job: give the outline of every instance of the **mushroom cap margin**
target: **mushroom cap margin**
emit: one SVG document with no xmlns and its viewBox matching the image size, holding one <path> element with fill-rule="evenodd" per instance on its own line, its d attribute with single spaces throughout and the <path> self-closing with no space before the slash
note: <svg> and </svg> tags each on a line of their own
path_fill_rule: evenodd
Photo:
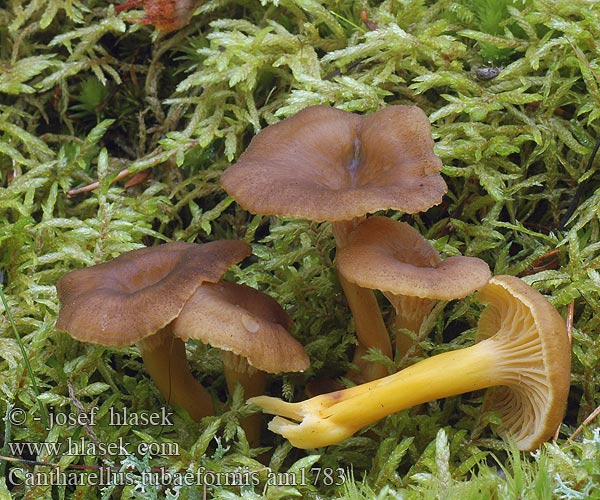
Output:
<svg viewBox="0 0 600 500">
<path fill-rule="evenodd" d="M 250 255 L 251 247 L 245 242 L 234 240 L 222 240 L 201 244 L 175 242 L 126 252 L 111 261 L 67 273 L 57 283 L 57 292 L 61 307 L 56 328 L 81 341 L 120 347 L 132 344 L 155 333 L 173 320 L 179 313 L 188 299 L 203 282 L 217 282 L 230 265 Z"/>
<path fill-rule="evenodd" d="M 491 277 L 490 269 L 483 260 L 473 257 L 455 256 L 442 260 L 433 246 L 416 230 L 408 224 L 379 216 L 373 216 L 360 223 L 351 235 L 346 246 L 338 250 L 336 257 L 338 271 L 348 280 L 365 288 L 378 289 L 387 294 L 442 300 L 450 300 L 462 298 L 485 285 Z"/>
<path fill-rule="evenodd" d="M 221 281 L 215 284 L 205 284 L 196 290 L 172 325 L 173 333 L 184 340 L 192 338 L 246 358 L 249 364 L 259 370 L 270 373 L 299 372 L 306 370 L 309 366 L 309 359 L 302 345 L 289 334 L 292 324 L 291 319 L 279 304 L 271 297 L 250 287 L 225 281 Z"/>
<path fill-rule="evenodd" d="M 542 360 L 536 363 L 543 368 L 543 379 L 534 366 L 535 361 L 524 360 L 520 362 L 524 368 L 513 375 L 510 383 L 489 389 L 486 395 L 486 407 L 495 407 L 503 419 L 503 423 L 499 430 L 500 434 L 512 436 L 516 440 L 518 448 L 524 451 L 536 449 L 553 435 L 563 419 L 570 387 L 570 345 L 565 322 L 559 313 L 544 296 L 517 277 L 505 275 L 494 276 L 478 293 L 479 301 L 489 304 L 480 316 L 477 333 L 479 340 L 491 337 L 508 323 L 515 326 L 523 326 L 528 320 L 532 321 L 538 336 Z M 531 318 L 518 318 L 519 312 L 514 310 L 521 303 Z M 516 351 L 517 355 L 534 351 L 530 342 Z M 510 329 L 502 335 L 516 340 L 520 333 Z M 543 398 L 542 407 L 533 408 L 540 394 Z M 542 383 L 536 386 L 535 390 L 527 389 L 528 384 L 533 384 L 537 381 Z M 532 369 L 532 376 L 525 372 Z"/>
<path fill-rule="evenodd" d="M 419 107 L 407 105 L 394 105 L 368 115 L 360 115 L 326 106 L 311 106 L 259 132 L 236 163 L 227 169 L 221 179 L 222 186 L 243 208 L 253 213 L 298 217 L 320 222 L 347 220 L 380 210 L 395 209 L 410 213 L 420 212 L 440 203 L 447 186 L 439 173 L 442 166 L 441 160 L 434 154 L 430 123 L 425 113 Z"/>
</svg>

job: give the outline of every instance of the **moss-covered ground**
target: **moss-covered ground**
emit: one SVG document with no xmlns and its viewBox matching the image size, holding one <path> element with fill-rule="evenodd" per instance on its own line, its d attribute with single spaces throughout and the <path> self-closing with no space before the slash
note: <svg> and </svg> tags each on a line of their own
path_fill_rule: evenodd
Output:
<svg viewBox="0 0 600 500">
<path fill-rule="evenodd" d="M 0 0 L 0 271 L 3 301 L 0 305 L 0 423 L 3 456 L 56 463 L 60 468 L 3 460 L 0 465 L 0 499 L 121 499 L 438 498 L 600 498 L 600 432 L 593 417 L 576 437 L 568 439 L 600 403 L 599 345 L 600 177 L 590 156 L 600 133 L 600 3 L 582 0 L 388 0 L 381 2 L 342 0 L 210 0 L 198 6 L 189 25 L 165 34 L 139 23 L 141 8 L 115 13 L 115 5 L 104 0 Z M 166 405 L 144 371 L 137 348 L 112 349 L 80 343 L 57 331 L 56 281 L 68 271 L 108 260 L 128 250 L 172 240 L 199 242 L 236 237 L 252 243 L 254 254 L 226 275 L 276 297 L 295 320 L 293 333 L 306 347 L 313 366 L 304 374 L 271 378 L 269 394 L 302 400 L 307 381 L 316 377 L 340 378 L 348 371 L 355 341 L 353 324 L 332 265 L 334 243 L 330 225 L 249 215 L 220 189 L 219 174 L 241 154 L 255 132 L 312 104 L 325 104 L 364 114 L 398 102 L 417 104 L 429 115 L 448 190 L 443 203 L 420 215 L 385 214 L 416 226 L 444 256 L 462 254 L 484 258 L 495 274 L 519 275 L 548 298 L 569 322 L 572 335 L 572 386 L 566 415 L 556 440 L 534 453 L 519 453 L 494 435 L 495 414 L 481 412 L 482 394 L 476 393 L 439 401 L 386 418 L 338 445 L 303 452 L 265 430 L 262 449 L 250 449 L 238 421 L 249 412 L 239 391 L 227 402 L 220 360 L 214 349 L 188 342 L 194 372 L 220 402 L 218 415 L 198 423 L 177 412 L 171 426 L 109 425 L 109 409 L 139 413 Z M 421 341 L 424 357 L 471 344 L 481 306 L 471 297 L 436 308 L 430 319 L 433 333 Z M 97 407 L 95 425 L 46 425 L 46 415 L 84 416 Z M 43 484 L 52 470 L 76 473 L 80 484 Z M 92 478 L 99 466 L 124 476 L 96 487 Z M 65 452 L 69 439 L 98 445 L 81 454 Z M 99 447 L 122 439 L 129 456 L 112 455 Z M 371 353 L 392 371 L 415 361 L 413 356 L 391 362 Z M 99 188 L 69 197 L 67 191 L 99 179 Z M 124 168 L 139 175 L 127 185 L 114 177 Z M 199 476 L 193 485 L 177 484 L 186 470 Z M 393 313 L 382 298 L 386 319 Z M 20 448 L 14 443 L 31 443 L 38 446 Z"/>
</svg>

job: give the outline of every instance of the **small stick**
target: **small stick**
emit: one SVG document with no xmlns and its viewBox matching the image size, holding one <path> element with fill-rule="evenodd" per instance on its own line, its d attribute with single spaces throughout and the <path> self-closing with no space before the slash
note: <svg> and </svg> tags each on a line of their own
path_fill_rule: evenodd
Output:
<svg viewBox="0 0 600 500">
<path fill-rule="evenodd" d="M 599 406 L 592 412 L 574 432 L 569 437 L 567 441 L 570 442 L 582 432 L 584 428 L 592 422 L 600 413 L 600 406 Z"/>
<path fill-rule="evenodd" d="M 566 321 L 567 332 L 568 334 L 569 342 L 572 343 L 574 319 L 574 315 L 575 303 L 573 300 L 568 306 Z"/>
<path fill-rule="evenodd" d="M 71 381 L 67 380 L 68 393 L 73 403 L 79 414 L 88 414 L 84 407 L 75 394 Z M 85 432 L 92 442 L 99 446 L 100 442 L 96 434 L 92 428 L 88 423 L 84 423 L 83 426 Z M 107 462 L 111 462 L 109 456 L 105 454 L 101 457 Z"/>
<path fill-rule="evenodd" d="M 555 269 L 559 267 L 559 261 L 558 256 L 560 249 L 554 249 L 537 258 L 523 271 L 519 275 L 519 277 L 528 276 L 546 270 L 551 269 Z"/>
<path fill-rule="evenodd" d="M 186 144 L 169 151 L 163 151 L 133 163 L 134 167 L 134 172 L 131 172 L 128 167 L 120 171 L 114 178 L 112 182 L 120 180 L 132 174 L 141 173 L 145 170 L 159 163 L 165 163 L 178 152 L 182 151 L 186 151 L 198 144 L 197 140 L 191 140 Z M 100 182 L 96 181 L 88 185 L 68 190 L 66 195 L 69 197 L 75 196 L 79 194 L 92 191 L 100 186 Z M 134 185 L 138 182 L 134 182 L 137 176 L 138 175 L 134 175 L 130 185 Z"/>
<path fill-rule="evenodd" d="M 124 184 L 124 188 L 127 189 L 143 182 L 150 176 L 150 170 L 145 170 L 136 173 Z"/>
<path fill-rule="evenodd" d="M 97 181 L 87 185 L 77 188 L 71 189 L 67 191 L 67 197 L 72 197 L 84 193 L 92 191 L 96 189 L 100 186 L 100 182 Z M 120 171 L 115 178 L 114 181 L 120 180 L 132 174 L 127 167 L 126 169 Z"/>
</svg>

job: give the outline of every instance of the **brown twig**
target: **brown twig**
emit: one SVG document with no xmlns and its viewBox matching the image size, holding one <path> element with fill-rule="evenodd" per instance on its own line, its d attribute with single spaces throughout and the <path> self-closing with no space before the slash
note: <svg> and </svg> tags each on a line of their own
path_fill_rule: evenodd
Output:
<svg viewBox="0 0 600 500">
<path fill-rule="evenodd" d="M 70 380 L 67 380 L 67 385 L 69 396 L 73 404 L 77 410 L 79 414 L 86 415 L 89 413 L 84 407 L 75 394 L 73 387 Z M 82 425 L 82 426 L 86 434 L 91 441 L 98 446 L 99 450 L 101 448 L 100 441 L 98 437 L 89 423 L 85 422 Z M 108 455 L 105 454 L 101 456 L 105 462 L 111 463 L 112 461 Z"/>
<path fill-rule="evenodd" d="M 573 332 L 574 320 L 574 316 L 575 302 L 571 302 L 568 306 L 566 322 L 567 330 L 569 341 L 572 344 Z"/>
<path fill-rule="evenodd" d="M 554 249 L 537 258 L 524 270 L 519 274 L 519 278 L 520 277 L 528 276 L 546 270 L 553 269 L 557 269 L 559 266 L 559 259 L 558 255 L 560 251 L 559 249 Z"/>
<path fill-rule="evenodd" d="M 600 413 L 600 407 L 599 405 L 583 422 L 569 437 L 567 441 L 568 442 L 572 442 L 572 440 L 580 434 L 586 426 L 590 424 Z"/>
<path fill-rule="evenodd" d="M 92 191 L 96 189 L 100 186 L 100 182 L 97 181 L 87 185 L 77 188 L 71 189 L 67 191 L 67 197 L 72 197 L 84 193 Z M 116 181 L 123 179 L 131 174 L 128 168 L 127 168 L 120 171 L 114 179 Z"/>
</svg>

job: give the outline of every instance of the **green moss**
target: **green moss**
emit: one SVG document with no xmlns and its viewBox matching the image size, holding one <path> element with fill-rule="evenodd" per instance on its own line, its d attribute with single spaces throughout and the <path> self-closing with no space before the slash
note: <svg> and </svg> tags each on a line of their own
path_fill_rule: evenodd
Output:
<svg viewBox="0 0 600 500">
<path fill-rule="evenodd" d="M 199 6 L 190 25 L 165 36 L 132 21 L 140 11 L 117 13 L 107 1 L 11 0 L 0 4 L 0 269 L 7 303 L 32 368 L 28 371 L 4 305 L 0 319 L 0 414 L 14 407 L 25 411 L 26 425 L 1 425 L 5 447 L 13 442 L 62 443 L 83 437 L 106 444 L 125 438 L 133 451 L 142 443 L 177 443 L 177 455 L 113 457 L 34 453 L 21 457 L 74 465 L 131 466 L 131 485 L 100 488 L 91 485 L 46 487 L 0 482 L 0 498 L 204 498 L 397 498 L 595 498 L 600 481 L 598 432 L 594 422 L 573 443 L 565 440 L 599 404 L 598 362 L 600 229 L 597 161 L 585 170 L 600 128 L 600 71 L 596 43 L 600 36 L 600 8 L 584 0 L 548 2 L 387 0 L 370 5 L 344 0 L 211 0 Z M 252 243 L 255 256 L 232 270 L 228 276 L 271 294 L 289 311 L 295 322 L 293 334 L 305 344 L 313 366 L 304 374 L 272 378 L 270 393 L 296 400 L 303 398 L 305 382 L 314 377 L 343 377 L 351 363 L 355 331 L 333 269 L 333 240 L 329 224 L 254 216 L 242 210 L 219 188 L 219 174 L 240 155 L 256 131 L 312 104 L 326 104 L 357 112 L 370 112 L 395 103 L 416 103 L 429 114 L 449 191 L 441 205 L 419 215 L 387 214 L 418 227 L 445 256 L 460 254 L 482 257 L 497 274 L 527 274 L 525 280 L 548 297 L 564 316 L 574 302 L 572 391 L 559 439 L 535 454 L 520 454 L 493 436 L 494 414 L 480 414 L 481 395 L 470 393 L 389 417 L 340 444 L 320 450 L 299 451 L 265 430 L 264 449 L 250 450 L 238 422 L 249 410 L 238 392 L 224 405 L 225 386 L 218 356 L 212 349 L 190 343 L 189 354 L 197 374 L 220 402 L 218 415 L 196 424 L 180 413 L 173 416 L 175 426 L 110 426 L 110 407 L 141 412 L 164 404 L 143 371 L 137 347 L 115 350 L 80 344 L 54 329 L 59 307 L 54 284 L 67 271 L 110 259 L 128 250 L 173 239 L 199 242 L 222 238 L 242 238 Z M 471 343 L 480 307 L 471 299 L 437 308 L 431 319 L 433 334 L 421 343 L 426 356 Z M 219 473 L 247 472 L 259 484 L 163 488 L 141 483 L 148 467 Z M 40 422 L 39 401 L 53 414 L 98 410 L 98 423 L 93 428 L 56 426 L 48 432 Z M 113 178 L 123 168 L 151 173 L 148 179 L 128 189 Z M 586 179 L 581 202 L 565 228 L 558 229 L 578 185 Z M 69 198 L 66 191 L 99 179 L 98 190 Z M 4 471 L 48 471 L 42 467 L 6 462 Z M 490 63 L 505 66 L 493 74 L 479 71 Z M 270 471 L 289 474 L 269 483 Z M 363 24 L 362 10 L 376 26 Z M 394 360 L 397 367 L 415 360 Z"/>
</svg>

